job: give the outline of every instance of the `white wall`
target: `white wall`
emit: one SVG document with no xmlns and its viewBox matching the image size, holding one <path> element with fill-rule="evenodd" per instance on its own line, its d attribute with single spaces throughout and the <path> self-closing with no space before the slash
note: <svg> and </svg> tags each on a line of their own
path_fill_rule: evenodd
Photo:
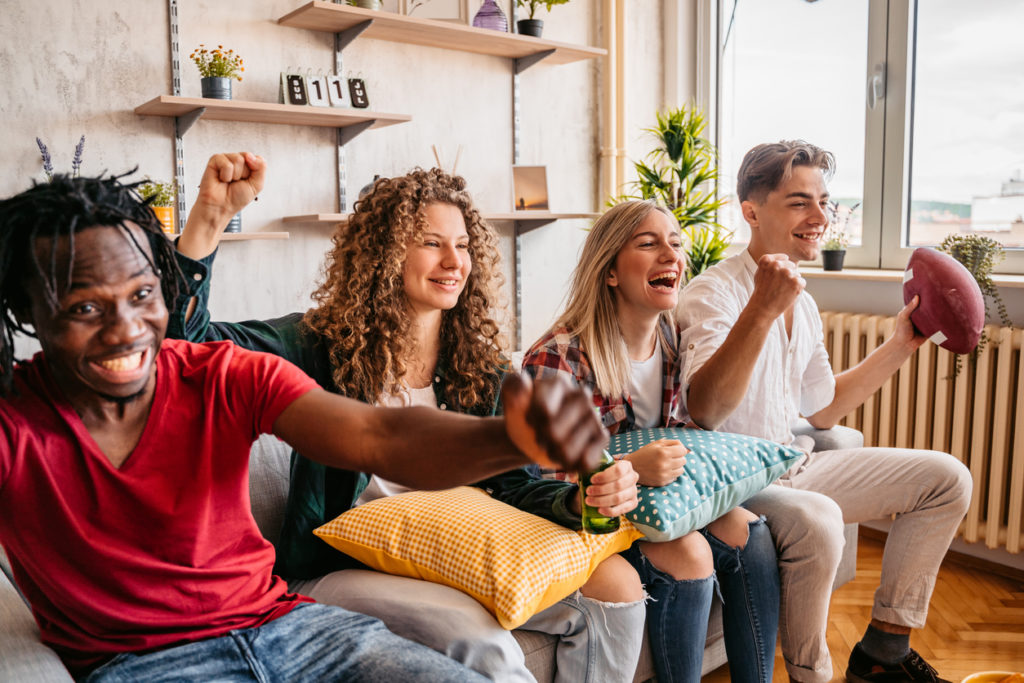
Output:
<svg viewBox="0 0 1024 683">
<path fill-rule="evenodd" d="M 0 138 L 8 163 L 0 182 L 0 197 L 14 194 L 43 176 L 35 136 L 49 144 L 56 170 L 68 170 L 79 134 L 86 134 L 83 175 L 140 167 L 140 174 L 168 180 L 173 177 L 173 118 L 135 116 L 133 108 L 171 89 L 167 1 L 68 3 L 60 0 L 7 3 L 0 30 L 0 60 L 7 92 L 0 104 L 4 124 Z M 494 212 L 511 209 L 512 119 L 512 65 L 508 59 L 359 38 L 344 51 L 344 75 L 364 77 L 372 110 L 413 115 L 412 122 L 363 133 L 346 146 L 349 198 L 376 174 L 400 174 L 415 166 L 434 166 L 432 143 L 441 148 L 444 163 L 451 165 L 458 145 L 463 145 L 458 172 L 465 176 L 480 208 Z M 193 197 L 206 159 L 217 151 L 252 150 L 268 158 L 271 176 L 259 202 L 244 210 L 244 231 L 290 231 L 291 240 L 224 243 L 218 257 L 211 307 L 215 318 L 229 320 L 275 316 L 306 307 L 329 242 L 330 227 L 280 223 L 284 215 L 337 211 L 334 129 L 200 120 L 186 135 L 186 191 Z M 547 165 L 551 207 L 556 211 L 596 211 L 604 202 L 597 194 L 600 71 L 605 60 L 597 59 L 559 66 L 536 65 L 521 76 L 521 163 Z M 235 99 L 278 102 L 279 71 L 292 66 L 330 73 L 334 64 L 333 35 L 278 26 L 275 20 L 304 3 L 300 0 L 251 0 L 245 3 L 179 0 L 182 96 L 199 96 L 199 76 L 188 55 L 197 44 L 229 46 L 245 58 L 244 82 L 235 83 Z M 588 221 L 562 221 L 524 236 L 524 341 L 528 343 L 541 334 L 556 313 Z M 578 1 L 559 7 L 545 17 L 545 37 L 574 44 L 601 45 L 600 2 Z M 645 42 L 644 33 L 657 34 L 659 0 L 637 0 L 635 45 Z M 508 285 L 513 283 L 511 225 L 500 225 Z M 469 0 L 472 13 L 480 4 Z"/>
</svg>

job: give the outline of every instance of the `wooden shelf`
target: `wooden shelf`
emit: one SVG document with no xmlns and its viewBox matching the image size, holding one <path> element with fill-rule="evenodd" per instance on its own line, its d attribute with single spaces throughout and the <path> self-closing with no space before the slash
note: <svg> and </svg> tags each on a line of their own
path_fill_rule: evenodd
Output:
<svg viewBox="0 0 1024 683">
<path fill-rule="evenodd" d="M 224 100 L 161 95 L 135 108 L 135 114 L 170 117 L 183 117 L 199 113 L 199 118 L 215 120 L 344 128 L 362 124 L 367 128 L 378 128 L 410 121 L 412 117 L 408 115 L 375 112 L 363 109 L 303 106 L 233 100 Z"/>
<path fill-rule="evenodd" d="M 542 211 L 513 211 L 493 213 L 482 212 L 481 216 L 486 220 L 492 222 L 514 222 L 516 234 L 523 234 L 558 220 L 567 219 L 596 219 L 601 213 L 589 212 L 565 213 Z M 335 224 L 347 221 L 350 214 L 342 213 L 319 213 L 302 215 L 286 216 L 281 219 L 285 223 L 308 223 Z"/>
<path fill-rule="evenodd" d="M 478 28 L 458 23 L 416 18 L 389 12 L 370 10 L 318 0 L 314 0 L 278 19 L 280 25 L 302 29 L 341 33 L 351 29 L 368 38 L 490 55 L 528 61 L 524 67 L 540 59 L 546 64 L 557 65 L 599 57 L 608 54 L 604 49 L 558 42 L 529 36 Z"/>
<path fill-rule="evenodd" d="M 290 233 L 286 232 L 240 232 L 236 233 L 224 233 L 221 238 L 221 241 L 236 241 L 259 240 L 285 240 L 290 239 Z"/>
</svg>

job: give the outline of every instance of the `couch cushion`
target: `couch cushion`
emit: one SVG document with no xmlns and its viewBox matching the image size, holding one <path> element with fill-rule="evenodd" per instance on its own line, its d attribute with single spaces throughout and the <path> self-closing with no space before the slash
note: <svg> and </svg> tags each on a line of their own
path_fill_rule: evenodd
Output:
<svg viewBox="0 0 1024 683">
<path fill-rule="evenodd" d="M 346 512 L 314 531 L 326 542 L 371 567 L 385 572 L 442 583 L 470 594 L 490 610 L 505 628 L 516 628 L 536 613 L 560 600 L 584 584 L 598 564 L 611 554 L 622 551 L 641 535 L 628 523 L 609 535 L 591 535 L 569 529 L 491 498 L 482 490 L 470 487 L 460 487 L 443 491 L 415 491 L 373 501 Z"/>
<path fill-rule="evenodd" d="M 666 486 L 658 487 L 640 486 L 638 507 L 625 515 L 649 539 L 656 541 L 671 540 L 703 527 L 780 477 L 796 459 L 803 455 L 802 451 L 765 440 L 743 435 L 692 429 L 655 428 L 621 433 L 611 437 L 609 452 L 616 454 L 630 453 L 651 442 L 660 439 L 677 439 L 691 451 L 687 456 L 684 474 Z"/>
<path fill-rule="evenodd" d="M 252 512 L 256 522 L 263 536 L 276 546 L 281 531 L 289 488 L 291 447 L 273 435 L 264 434 L 252 445 L 250 456 L 249 486 Z"/>
</svg>

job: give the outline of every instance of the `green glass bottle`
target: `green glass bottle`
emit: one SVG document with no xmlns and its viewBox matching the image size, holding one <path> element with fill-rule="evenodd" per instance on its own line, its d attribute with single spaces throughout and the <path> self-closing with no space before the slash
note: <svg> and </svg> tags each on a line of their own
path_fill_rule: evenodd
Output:
<svg viewBox="0 0 1024 683">
<path fill-rule="evenodd" d="M 606 449 L 602 454 L 601 462 L 596 469 L 589 473 L 581 476 L 579 480 L 582 526 L 587 533 L 596 534 L 610 533 L 618 529 L 620 525 L 619 517 L 607 517 L 601 514 L 598 509 L 585 504 L 586 489 L 590 484 L 592 475 L 611 466 L 615 461 Z"/>
</svg>

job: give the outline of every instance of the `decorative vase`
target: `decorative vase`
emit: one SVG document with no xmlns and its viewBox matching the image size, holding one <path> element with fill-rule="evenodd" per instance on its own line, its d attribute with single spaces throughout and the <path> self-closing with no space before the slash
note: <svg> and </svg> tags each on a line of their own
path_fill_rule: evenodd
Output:
<svg viewBox="0 0 1024 683">
<path fill-rule="evenodd" d="M 168 235 L 174 235 L 176 231 L 174 221 L 174 208 L 169 206 L 150 206 L 159 221 L 162 227 L 163 232 Z"/>
<path fill-rule="evenodd" d="M 517 22 L 518 33 L 522 35 L 527 35 L 537 37 L 541 37 L 543 28 L 543 20 L 537 19 L 524 19 Z"/>
<path fill-rule="evenodd" d="M 508 22 L 504 13 L 494 0 L 485 0 L 473 18 L 472 25 L 476 27 L 494 30 L 504 32 L 508 32 Z"/>
<path fill-rule="evenodd" d="M 843 263 L 845 255 L 845 250 L 827 250 L 821 252 L 823 265 L 823 270 L 828 271 L 841 271 L 843 267 Z"/>
<path fill-rule="evenodd" d="M 356 6 L 362 8 L 373 10 L 379 10 L 382 8 L 382 4 L 381 0 L 356 0 Z"/>
<path fill-rule="evenodd" d="M 201 79 L 202 98 L 206 98 L 228 100 L 232 100 L 232 79 L 224 77 L 206 77 Z"/>
<path fill-rule="evenodd" d="M 229 223 L 224 232 L 227 233 L 237 233 L 241 232 L 241 214 L 239 213 L 232 217 Z"/>
</svg>

